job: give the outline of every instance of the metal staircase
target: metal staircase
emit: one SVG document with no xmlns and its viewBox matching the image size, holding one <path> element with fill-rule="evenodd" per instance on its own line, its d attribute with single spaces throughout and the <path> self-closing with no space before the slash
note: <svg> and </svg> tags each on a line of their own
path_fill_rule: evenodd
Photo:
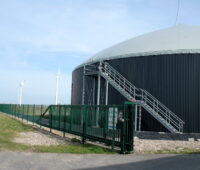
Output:
<svg viewBox="0 0 200 170">
<path fill-rule="evenodd" d="M 154 97 L 148 92 L 145 90 L 137 88 L 130 82 L 117 71 L 107 63 L 105 62 L 100 62 L 99 66 L 94 64 L 84 66 L 84 74 L 86 75 L 90 75 L 99 74 L 104 78 L 120 93 L 127 99 L 130 101 L 134 101 L 137 105 L 139 105 L 143 108 L 162 124 L 165 127 L 171 132 L 174 133 L 181 133 L 183 132 L 183 128 L 184 122 L 169 109 L 163 104 Z"/>
</svg>

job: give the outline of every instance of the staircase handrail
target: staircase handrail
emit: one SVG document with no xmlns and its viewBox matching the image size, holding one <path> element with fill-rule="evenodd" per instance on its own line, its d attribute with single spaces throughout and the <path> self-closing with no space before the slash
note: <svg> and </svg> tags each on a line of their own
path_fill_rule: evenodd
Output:
<svg viewBox="0 0 200 170">
<path fill-rule="evenodd" d="M 177 128 L 181 127 L 179 126 L 181 122 L 182 121 L 180 121 L 177 119 L 173 119 L 170 114 L 168 114 L 162 110 L 158 107 L 154 108 L 156 109 L 152 109 L 158 113 L 159 111 L 159 115 L 163 118 L 168 122 L 171 124 L 172 124 Z M 151 108 L 155 107 L 154 106 L 151 101 L 147 99 L 146 101 L 145 99 L 146 104 L 148 104 L 149 106 L 153 106 Z"/>
<path fill-rule="evenodd" d="M 132 90 L 132 89 L 135 90 L 135 94 L 133 94 L 133 98 L 135 98 L 135 96 L 140 96 L 136 93 L 140 90 L 125 78 L 117 71 L 111 66 L 108 63 L 104 62 L 103 62 L 99 69 L 100 69 L 104 72 L 110 74 L 112 76 L 114 80 L 118 79 L 119 84 L 123 82 L 124 84 L 125 82 L 124 86 L 127 92 L 133 91 Z M 115 76 L 117 75 L 118 77 Z M 123 81 L 120 81 L 121 80 Z"/>
<path fill-rule="evenodd" d="M 143 92 L 144 90 L 145 95 L 152 99 L 154 102 L 155 100 L 156 105 L 157 104 L 162 108 L 168 113 L 171 115 L 169 116 L 172 116 L 177 119 L 184 124 L 185 122 L 181 119 L 173 112 L 162 103 L 148 92 L 145 90 L 141 89 Z"/>
<path fill-rule="evenodd" d="M 95 65 L 88 64 L 84 65 L 84 73 L 86 73 L 86 71 L 92 72 L 97 71 L 98 71 L 98 67 Z"/>
<path fill-rule="evenodd" d="M 174 127 L 178 128 L 179 131 L 182 130 L 184 122 L 182 119 L 181 119 L 174 113 L 157 99 L 148 92 L 145 90 L 136 88 L 136 86 L 135 86 L 117 71 L 111 66 L 106 62 L 101 62 L 99 67 L 100 68 L 98 69 L 107 74 L 121 87 L 127 92 L 129 92 L 130 96 L 132 96 L 133 98 L 137 97 L 135 96 L 140 97 L 140 100 L 149 105 L 151 109 L 152 109 L 159 115 L 163 118 L 169 123 L 174 125 Z M 134 91 L 131 90 L 133 89 Z"/>
</svg>

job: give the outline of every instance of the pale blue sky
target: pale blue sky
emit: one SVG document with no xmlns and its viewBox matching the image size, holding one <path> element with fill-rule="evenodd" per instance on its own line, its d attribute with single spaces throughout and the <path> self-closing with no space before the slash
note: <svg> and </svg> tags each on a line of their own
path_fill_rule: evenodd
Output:
<svg viewBox="0 0 200 170">
<path fill-rule="evenodd" d="M 175 21 L 177 6 L 177 0 L 0 0 L 0 82 L 0 103 L 18 103 L 19 88 L 18 85 L 21 80 L 25 80 L 26 84 L 24 90 L 24 103 L 50 104 L 55 102 L 55 87 L 56 71 L 59 64 L 62 72 L 60 101 L 65 104 L 70 103 L 71 83 L 71 73 L 76 66 L 95 53 L 116 43 L 141 34 L 160 29 L 173 26 Z M 178 23 L 196 25 L 200 25 L 200 0 L 181 0 L 180 10 Z"/>
</svg>

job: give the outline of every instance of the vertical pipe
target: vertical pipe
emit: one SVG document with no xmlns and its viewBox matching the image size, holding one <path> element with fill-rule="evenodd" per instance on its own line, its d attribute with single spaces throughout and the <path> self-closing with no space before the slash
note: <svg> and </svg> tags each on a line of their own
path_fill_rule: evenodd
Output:
<svg viewBox="0 0 200 170">
<path fill-rule="evenodd" d="M 98 104 L 97 108 L 96 119 L 96 126 L 98 126 L 99 115 L 99 111 L 100 99 L 100 89 L 101 81 L 101 77 L 99 73 L 98 75 L 98 87 L 97 91 L 98 89 L 97 94 L 97 106 Z"/>
<path fill-rule="evenodd" d="M 85 65 L 84 67 L 83 80 L 82 93 L 82 105 L 86 104 L 85 103 L 85 77 L 86 79 L 85 74 Z M 81 126 L 83 126 L 83 113 L 81 110 Z"/>
<path fill-rule="evenodd" d="M 84 67 L 83 80 L 82 93 L 82 105 L 86 104 L 85 103 L 85 65 Z"/>
<path fill-rule="evenodd" d="M 96 88 L 95 89 L 96 85 L 95 82 L 96 84 L 95 78 L 94 76 L 93 85 L 93 105 L 95 105 L 95 90 Z"/>
<path fill-rule="evenodd" d="M 141 104 L 139 107 L 139 127 L 138 131 L 141 131 L 141 120 L 142 112 L 141 114 L 142 109 L 141 111 Z"/>
<path fill-rule="evenodd" d="M 108 105 L 108 81 L 106 79 L 106 94 L 105 105 Z"/>
<path fill-rule="evenodd" d="M 138 106 L 136 104 L 135 106 L 135 131 L 137 131 L 137 119 L 138 109 L 137 111 Z"/>
<path fill-rule="evenodd" d="M 101 77 L 99 73 L 98 75 L 98 83 L 97 96 L 97 105 L 101 104 L 100 103 L 100 91 L 101 81 Z"/>
</svg>

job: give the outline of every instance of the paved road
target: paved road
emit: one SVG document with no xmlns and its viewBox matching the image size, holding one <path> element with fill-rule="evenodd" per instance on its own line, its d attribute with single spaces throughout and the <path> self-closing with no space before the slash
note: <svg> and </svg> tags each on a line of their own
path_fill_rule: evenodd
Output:
<svg viewBox="0 0 200 170">
<path fill-rule="evenodd" d="M 126 170 L 124 169 L 143 170 L 169 170 L 173 169 L 178 170 L 200 170 L 200 155 L 137 155 L 133 154 L 129 155 L 96 155 L 90 154 L 86 155 L 70 154 L 58 154 L 42 153 L 20 152 L 0 152 L 0 170 L 53 170 L 76 169 L 97 169 L 101 170 L 111 169 L 116 170 L 121 169 Z"/>
</svg>

